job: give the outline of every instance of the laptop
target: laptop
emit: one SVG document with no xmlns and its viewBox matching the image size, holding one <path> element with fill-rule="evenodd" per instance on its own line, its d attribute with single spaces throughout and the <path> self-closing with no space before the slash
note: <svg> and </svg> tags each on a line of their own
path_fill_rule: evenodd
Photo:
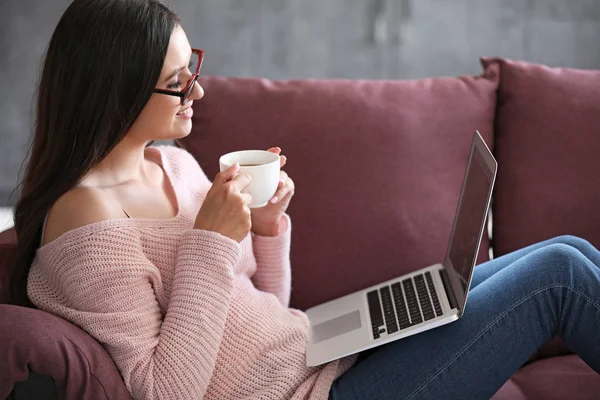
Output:
<svg viewBox="0 0 600 400">
<path fill-rule="evenodd" d="M 306 366 L 315 366 L 447 324 L 459 319 L 464 313 L 470 284 L 485 226 L 497 170 L 497 162 L 477 130 L 474 135 L 455 217 L 445 258 L 442 263 L 430 266 L 308 309 L 306 313 L 310 322 L 309 336 L 306 351 Z"/>
</svg>

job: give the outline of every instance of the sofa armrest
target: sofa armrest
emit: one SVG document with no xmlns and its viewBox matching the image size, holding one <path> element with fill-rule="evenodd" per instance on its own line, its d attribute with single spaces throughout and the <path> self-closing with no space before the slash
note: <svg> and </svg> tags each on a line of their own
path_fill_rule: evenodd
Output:
<svg viewBox="0 0 600 400">
<path fill-rule="evenodd" d="M 8 279 L 10 274 L 11 264 L 16 253 L 16 232 L 14 228 L 0 232 L 0 303 L 8 303 L 8 294 L 9 288 Z"/>
<path fill-rule="evenodd" d="M 10 228 L 10 229 L 4 231 L 0 231 L 0 244 L 15 244 L 16 242 L 16 232 L 14 228 Z"/>
<path fill-rule="evenodd" d="M 15 383 L 26 380 L 30 370 L 53 377 L 60 398 L 71 399 L 132 399 L 112 359 L 102 346 L 88 334 L 68 321 L 37 309 L 1 304 L 0 309 L 0 392 L 0 398 L 8 397 Z"/>
</svg>

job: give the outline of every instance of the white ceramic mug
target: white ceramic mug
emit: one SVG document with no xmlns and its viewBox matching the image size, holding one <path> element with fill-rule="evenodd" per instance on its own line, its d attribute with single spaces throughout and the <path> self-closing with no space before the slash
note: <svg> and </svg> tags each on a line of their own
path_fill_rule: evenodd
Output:
<svg viewBox="0 0 600 400">
<path fill-rule="evenodd" d="M 248 187 L 243 190 L 243 193 L 248 193 L 253 197 L 249 207 L 256 208 L 266 206 L 268 202 L 274 195 L 278 187 L 280 176 L 280 160 L 279 155 L 271 152 L 260 150 L 243 150 L 226 154 L 220 157 L 219 162 L 221 172 L 229 168 L 237 162 L 240 166 L 240 172 L 249 175 L 252 179 Z"/>
</svg>

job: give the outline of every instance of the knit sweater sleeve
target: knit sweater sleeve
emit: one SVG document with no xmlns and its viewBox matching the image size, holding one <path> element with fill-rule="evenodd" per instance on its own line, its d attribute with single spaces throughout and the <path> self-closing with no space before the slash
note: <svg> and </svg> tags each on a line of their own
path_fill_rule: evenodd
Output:
<svg viewBox="0 0 600 400">
<path fill-rule="evenodd" d="M 203 397 L 212 375 L 223 334 L 233 288 L 234 265 L 239 261 L 241 250 L 238 243 L 213 232 L 194 230 L 185 231 L 178 242 L 170 300 L 165 310 L 161 310 L 156 293 L 164 292 L 153 288 L 163 284 L 158 270 L 144 254 L 139 233 L 129 227 L 88 235 L 47 252 L 40 257 L 39 263 L 32 268 L 29 279 L 28 292 L 31 299 L 39 308 L 55 313 L 77 324 L 102 343 L 112 357 L 133 397 L 139 399 L 198 399 Z"/>
<path fill-rule="evenodd" d="M 257 269 L 252 280 L 257 289 L 274 294 L 285 308 L 289 306 L 291 290 L 291 268 L 290 257 L 291 235 L 291 222 L 289 216 L 283 215 L 285 225 L 286 224 L 284 232 L 278 236 L 272 237 L 268 237 L 257 235 L 253 235 L 253 249 L 257 265 Z"/>
</svg>

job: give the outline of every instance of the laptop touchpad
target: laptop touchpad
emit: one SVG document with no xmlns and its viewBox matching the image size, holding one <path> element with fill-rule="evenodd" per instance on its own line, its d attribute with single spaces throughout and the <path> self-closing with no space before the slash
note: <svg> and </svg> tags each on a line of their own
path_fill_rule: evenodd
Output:
<svg viewBox="0 0 600 400">
<path fill-rule="evenodd" d="M 312 326 L 313 340 L 315 344 L 342 334 L 361 328 L 360 312 L 357 310 L 352 312 Z"/>
</svg>

